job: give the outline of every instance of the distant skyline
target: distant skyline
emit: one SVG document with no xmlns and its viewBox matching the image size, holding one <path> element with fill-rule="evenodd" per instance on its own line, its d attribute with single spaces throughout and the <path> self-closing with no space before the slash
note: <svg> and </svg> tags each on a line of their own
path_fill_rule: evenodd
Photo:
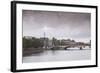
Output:
<svg viewBox="0 0 100 73">
<path fill-rule="evenodd" d="M 84 13 L 64 12 L 43 11 L 39 11 L 27 10 L 23 10 L 22 16 L 23 28 L 23 36 L 29 36 L 38 37 L 36 38 L 44 37 L 44 31 L 46 35 L 46 37 L 47 37 L 51 39 L 53 37 L 57 38 L 58 39 L 73 39 L 77 41 L 88 42 L 89 42 L 89 41 L 91 38 L 91 20 L 90 22 L 91 14 L 89 13 Z"/>
</svg>

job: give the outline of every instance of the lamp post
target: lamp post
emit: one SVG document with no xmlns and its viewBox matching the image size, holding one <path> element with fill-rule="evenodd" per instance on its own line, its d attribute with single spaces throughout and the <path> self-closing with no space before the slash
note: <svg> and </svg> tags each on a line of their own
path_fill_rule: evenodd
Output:
<svg viewBox="0 0 100 73">
<path fill-rule="evenodd" d="M 43 48 L 46 49 L 46 42 L 45 31 L 44 33 L 44 44 Z"/>
<path fill-rule="evenodd" d="M 45 25 L 43 29 L 44 31 L 43 35 L 44 33 L 44 44 L 43 48 L 46 49 L 47 47 L 47 46 L 46 42 L 47 44 L 46 39 L 46 33 L 48 29 L 47 25 L 46 27 Z"/>
</svg>

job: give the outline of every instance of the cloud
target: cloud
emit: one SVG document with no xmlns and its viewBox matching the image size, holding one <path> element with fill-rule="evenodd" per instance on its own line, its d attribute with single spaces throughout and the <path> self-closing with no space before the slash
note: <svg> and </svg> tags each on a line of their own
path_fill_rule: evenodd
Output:
<svg viewBox="0 0 100 73">
<path fill-rule="evenodd" d="M 49 29 L 46 34 L 48 34 L 46 35 L 50 38 L 55 36 L 57 38 L 65 37 L 80 38 L 90 38 L 91 36 L 91 28 L 89 27 L 91 27 L 90 23 L 91 25 L 90 21 L 91 23 L 90 19 L 91 15 L 88 13 L 82 13 L 66 12 L 59 12 L 43 11 L 37 11 L 27 10 L 23 10 L 23 35 L 25 36 L 29 36 L 42 37 L 43 35 L 43 31 L 44 33 L 43 29 L 46 25 L 47 29 L 48 27 Z"/>
</svg>

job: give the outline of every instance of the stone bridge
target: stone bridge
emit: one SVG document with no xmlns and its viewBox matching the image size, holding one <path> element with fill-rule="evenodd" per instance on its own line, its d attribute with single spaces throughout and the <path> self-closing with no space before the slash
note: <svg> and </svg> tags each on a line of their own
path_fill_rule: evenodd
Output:
<svg viewBox="0 0 100 73">
<path fill-rule="evenodd" d="M 69 45 L 59 46 L 52 46 L 47 48 L 52 50 L 61 49 L 68 50 L 68 48 L 75 48 L 76 47 L 80 49 L 81 50 L 87 46 L 90 48 L 90 44 L 74 44 L 72 45 L 73 44 Z"/>
</svg>

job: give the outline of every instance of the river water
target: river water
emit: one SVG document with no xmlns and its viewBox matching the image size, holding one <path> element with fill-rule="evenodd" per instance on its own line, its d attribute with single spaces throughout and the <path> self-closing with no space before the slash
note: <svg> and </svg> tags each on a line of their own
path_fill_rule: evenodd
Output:
<svg viewBox="0 0 100 73">
<path fill-rule="evenodd" d="M 35 54 L 33 54 L 30 56 L 23 57 L 23 63 L 27 63 L 36 62 L 42 62 L 55 61 L 68 61 L 81 60 L 87 60 L 91 59 L 91 50 L 89 49 L 81 50 L 78 49 L 74 50 L 57 50 L 53 51 L 51 50 L 47 50 L 41 53 Z"/>
</svg>

